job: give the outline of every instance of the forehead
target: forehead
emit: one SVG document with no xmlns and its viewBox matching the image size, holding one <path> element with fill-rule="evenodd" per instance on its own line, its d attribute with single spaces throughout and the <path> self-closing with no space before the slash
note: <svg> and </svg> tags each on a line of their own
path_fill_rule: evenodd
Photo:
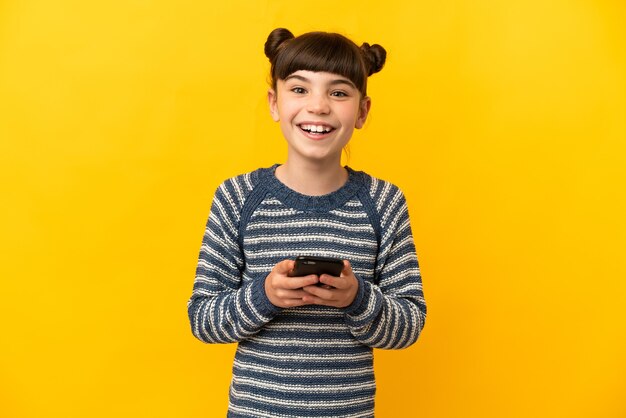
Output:
<svg viewBox="0 0 626 418">
<path fill-rule="evenodd" d="M 299 82 L 312 84 L 329 85 L 344 84 L 356 89 L 356 87 L 352 81 L 344 76 L 336 73 L 311 71 L 305 70 L 298 70 L 279 81 L 288 82 Z"/>
</svg>

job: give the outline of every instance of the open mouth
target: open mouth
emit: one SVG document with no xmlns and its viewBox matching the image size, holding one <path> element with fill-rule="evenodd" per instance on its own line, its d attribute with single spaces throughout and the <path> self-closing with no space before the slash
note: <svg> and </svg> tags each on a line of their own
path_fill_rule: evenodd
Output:
<svg viewBox="0 0 626 418">
<path fill-rule="evenodd" d="M 333 131 L 335 129 L 334 128 L 328 125 L 300 124 L 299 128 L 309 134 L 314 135 L 324 135 L 329 133 Z"/>
</svg>

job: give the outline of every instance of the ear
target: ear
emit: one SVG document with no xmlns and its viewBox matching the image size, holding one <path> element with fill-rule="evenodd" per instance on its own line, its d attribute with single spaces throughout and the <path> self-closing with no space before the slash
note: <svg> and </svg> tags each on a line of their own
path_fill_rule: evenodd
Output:
<svg viewBox="0 0 626 418">
<path fill-rule="evenodd" d="M 371 107 L 371 98 L 367 96 L 360 100 L 359 109 L 359 113 L 356 120 L 355 124 L 355 128 L 360 129 L 363 127 L 368 115 L 369 111 Z"/>
<path fill-rule="evenodd" d="M 277 96 L 276 92 L 272 89 L 271 88 L 268 92 L 268 97 L 267 95 L 270 112 L 272 119 L 277 123 L 280 119 L 277 106 Z"/>
</svg>

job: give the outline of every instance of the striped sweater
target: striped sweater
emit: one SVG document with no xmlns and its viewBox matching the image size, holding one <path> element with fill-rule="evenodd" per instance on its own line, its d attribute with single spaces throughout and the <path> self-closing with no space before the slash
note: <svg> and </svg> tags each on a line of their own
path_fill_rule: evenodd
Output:
<svg viewBox="0 0 626 418">
<path fill-rule="evenodd" d="M 349 179 L 341 189 L 323 196 L 305 196 L 288 188 L 275 177 L 276 165 L 230 179 L 221 184 L 215 193 L 200 252 L 192 295 L 188 303 L 188 313 L 193 334 L 205 343 L 238 343 L 233 367 L 228 417 L 371 417 L 374 413 L 375 384 L 372 348 L 397 349 L 407 347 L 416 341 L 424 325 L 426 310 L 420 274 L 404 195 L 396 186 L 348 168 Z M 277 262 L 299 255 L 315 255 L 348 259 L 359 282 L 358 293 L 352 305 L 342 309 L 313 305 L 287 309 L 279 308 L 271 304 L 264 291 L 265 278 Z"/>
</svg>

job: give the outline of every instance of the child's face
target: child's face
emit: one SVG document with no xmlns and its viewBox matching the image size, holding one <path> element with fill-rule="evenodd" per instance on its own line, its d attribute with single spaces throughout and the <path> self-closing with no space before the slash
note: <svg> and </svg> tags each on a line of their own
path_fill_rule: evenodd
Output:
<svg viewBox="0 0 626 418">
<path fill-rule="evenodd" d="M 288 143 L 290 157 L 298 156 L 310 160 L 323 160 L 327 162 L 340 161 L 341 151 L 349 141 L 355 128 L 360 129 L 365 122 L 370 106 L 370 98 L 361 98 L 360 93 L 350 80 L 340 75 L 324 72 L 316 72 L 300 70 L 295 72 L 283 80 L 278 79 L 276 90 L 269 90 L 268 97 L 271 114 L 274 120 L 280 122 L 282 132 Z"/>
</svg>

